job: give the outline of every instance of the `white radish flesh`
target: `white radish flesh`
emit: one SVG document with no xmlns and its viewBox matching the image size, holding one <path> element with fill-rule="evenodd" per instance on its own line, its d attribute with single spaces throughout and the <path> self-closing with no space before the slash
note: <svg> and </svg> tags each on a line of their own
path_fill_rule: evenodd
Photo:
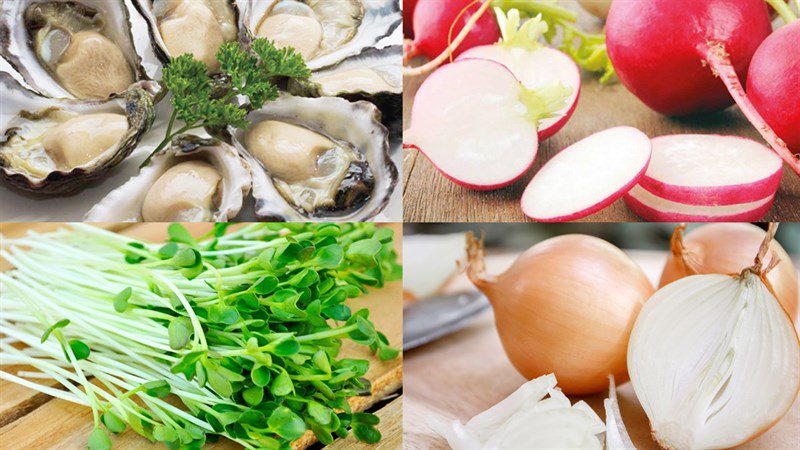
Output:
<svg viewBox="0 0 800 450">
<path fill-rule="evenodd" d="M 681 221 L 698 222 L 748 222 L 761 220 L 771 206 L 774 199 L 774 195 L 757 201 L 734 205 L 708 206 L 690 205 L 667 200 L 659 197 L 637 185 L 624 197 L 625 202 L 630 209 L 641 218 L 651 222 L 677 222 Z"/>
<path fill-rule="evenodd" d="M 416 94 L 411 114 L 411 127 L 403 133 L 404 147 L 418 148 L 447 178 L 465 187 L 483 190 L 498 188 L 513 183 L 533 164 L 538 147 L 536 126 L 526 118 L 527 109 L 521 101 L 522 85 L 504 66 L 492 61 L 475 59 L 451 63 L 439 69 L 428 77 Z"/>
<path fill-rule="evenodd" d="M 540 120 L 538 127 L 539 139 L 544 140 L 556 133 L 566 124 L 577 106 L 581 84 L 580 70 L 573 60 L 563 52 L 547 47 L 540 47 L 533 50 L 517 47 L 506 47 L 498 45 L 488 45 L 472 48 L 459 56 L 456 60 L 473 59 L 486 59 L 498 62 L 508 68 L 517 79 L 526 87 L 533 90 L 549 87 L 560 83 L 572 92 L 565 102 L 565 106 L 555 113 L 553 117 Z"/>
<path fill-rule="evenodd" d="M 534 220 L 552 222 L 574 220 L 597 212 L 623 196 L 644 174 L 651 156 L 651 141 L 643 132 L 631 127 L 615 127 L 594 134 L 564 149 L 541 168 L 524 191 L 521 201 L 522 211 Z"/>
<path fill-rule="evenodd" d="M 732 136 L 706 135 L 672 135 L 654 138 L 652 158 L 646 173 L 640 182 L 641 186 L 661 198 L 687 204 L 711 206 L 716 205 L 731 205 L 757 201 L 773 195 L 778 189 L 782 174 L 782 160 L 767 147 L 749 139 Z"/>
</svg>

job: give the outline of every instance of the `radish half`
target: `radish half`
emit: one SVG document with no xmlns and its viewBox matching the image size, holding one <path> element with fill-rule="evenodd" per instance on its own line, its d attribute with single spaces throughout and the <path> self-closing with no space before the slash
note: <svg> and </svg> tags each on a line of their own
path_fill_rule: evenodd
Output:
<svg viewBox="0 0 800 450">
<path fill-rule="evenodd" d="M 773 195 L 778 189 L 782 174 L 782 160 L 767 147 L 755 141 L 735 136 L 703 135 L 673 135 L 652 138 L 653 148 L 652 158 L 645 175 L 639 183 L 643 188 L 664 199 L 691 205 L 732 205 L 757 201 Z"/>
<path fill-rule="evenodd" d="M 564 96 L 547 92 L 538 93 L 525 88 L 505 66 L 490 60 L 470 59 L 455 62 L 442 67 L 429 76 L 418 90 L 412 107 L 410 128 L 403 133 L 404 147 L 418 149 L 432 162 L 443 175 L 460 185 L 473 189 L 486 190 L 507 186 L 524 174 L 533 163 L 538 149 L 537 120 L 562 107 Z"/>
<path fill-rule="evenodd" d="M 566 124 L 577 106 L 581 84 L 581 73 L 576 63 L 566 54 L 558 50 L 541 45 L 536 41 L 541 33 L 528 33 L 527 30 L 542 22 L 536 18 L 528 20 L 518 32 L 519 14 L 517 10 L 511 10 L 507 19 L 501 15 L 502 11 L 496 11 L 503 35 L 503 41 L 492 45 L 487 45 L 471 48 L 460 55 L 457 60 L 476 58 L 493 60 L 507 67 L 525 87 L 535 90 L 548 88 L 559 84 L 570 91 L 570 93 L 563 107 L 547 118 L 542 119 L 539 123 L 538 131 L 540 141 L 552 136 Z M 545 24 L 541 32 L 547 31 Z"/>
<path fill-rule="evenodd" d="M 771 207 L 774 199 L 774 195 L 757 201 L 734 205 L 712 206 L 689 205 L 660 198 L 637 185 L 624 196 L 624 201 L 631 210 L 640 217 L 651 222 L 748 222 L 761 220 Z"/>
<path fill-rule="evenodd" d="M 604 208 L 618 199 L 640 180 L 647 168 L 651 155 L 651 141 L 644 133 L 633 127 L 615 127 L 594 134 L 566 148 L 556 155 L 541 168 L 524 191 L 521 201 L 522 210 L 529 217 L 538 221 L 552 222 L 573 220 L 587 216 Z"/>
</svg>

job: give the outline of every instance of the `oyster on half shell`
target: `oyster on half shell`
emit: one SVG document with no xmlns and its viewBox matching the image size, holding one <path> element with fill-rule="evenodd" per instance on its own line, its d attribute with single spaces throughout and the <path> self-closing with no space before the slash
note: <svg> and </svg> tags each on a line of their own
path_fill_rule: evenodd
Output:
<svg viewBox="0 0 800 450">
<path fill-rule="evenodd" d="M 14 111 L 15 115 L 4 121 L 0 138 L 0 174 L 5 181 L 18 188 L 40 194 L 69 194 L 81 190 L 91 181 L 102 176 L 129 155 L 152 124 L 155 116 L 154 100 L 160 93 L 160 85 L 152 81 L 143 81 L 132 84 L 123 94 L 104 101 L 89 102 L 49 99 L 35 95 L 23 88 L 9 74 L 0 72 L 0 89 L 2 93 L 4 110 Z"/>
<path fill-rule="evenodd" d="M 157 67 L 150 64 L 147 72 L 143 66 L 141 50 L 149 46 L 148 36 L 134 36 L 131 16 L 124 2 L 101 0 L 20 0 L 0 2 L 0 53 L 21 76 L 30 88 L 44 96 L 54 98 L 104 99 L 115 93 L 121 93 L 136 81 L 152 79 Z"/>
<path fill-rule="evenodd" d="M 338 96 L 352 101 L 367 100 L 375 104 L 382 112 L 381 121 L 394 133 L 399 131 L 402 117 L 402 68 L 401 63 L 402 47 L 398 45 L 381 48 L 370 48 L 356 56 L 348 58 L 333 66 L 313 72 L 307 80 L 293 79 L 289 81 L 288 89 L 293 94 L 313 97 L 330 96 Z"/>
<path fill-rule="evenodd" d="M 294 221 L 321 220 L 366 220 L 375 216 L 385 207 L 397 182 L 398 171 L 388 154 L 388 130 L 378 122 L 379 112 L 375 106 L 365 101 L 352 102 L 336 97 L 305 98 L 282 94 L 280 98 L 249 114 L 250 125 L 246 130 L 228 129 L 232 143 L 249 159 L 253 175 L 253 196 L 256 200 L 255 213 L 260 219 Z"/>
<path fill-rule="evenodd" d="M 312 71 L 335 64 L 351 56 L 359 55 L 364 49 L 373 47 L 402 24 L 402 15 L 399 2 L 394 0 L 243 0 L 240 24 L 240 39 L 246 43 L 254 38 L 263 37 L 275 42 L 279 48 L 291 46 L 302 55 L 308 67 Z"/>
<path fill-rule="evenodd" d="M 170 145 L 154 155 L 149 165 L 121 186 L 110 193 L 89 211 L 83 220 L 90 222 L 118 222 L 227 221 L 234 218 L 241 209 L 244 198 L 250 190 L 251 182 L 249 165 L 232 146 L 215 139 L 206 139 L 191 135 L 182 135 L 175 138 Z"/>
<path fill-rule="evenodd" d="M 238 9 L 235 1 L 231 0 L 133 0 L 136 7 L 146 20 L 151 34 L 154 48 L 158 57 L 166 64 L 170 57 L 190 53 L 195 59 L 204 62 L 210 74 L 219 72 L 219 63 L 216 58 L 217 51 L 224 42 L 236 41 L 238 34 Z"/>
</svg>

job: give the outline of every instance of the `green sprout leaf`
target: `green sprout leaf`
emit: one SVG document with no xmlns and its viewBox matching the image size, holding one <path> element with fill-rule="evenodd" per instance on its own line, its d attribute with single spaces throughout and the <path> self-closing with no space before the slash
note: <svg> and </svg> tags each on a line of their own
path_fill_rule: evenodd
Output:
<svg viewBox="0 0 800 450">
<path fill-rule="evenodd" d="M 113 306 L 116 311 L 121 313 L 126 311 L 128 307 L 128 300 L 130 299 L 132 292 L 132 287 L 126 287 L 116 295 L 113 299 Z"/>
<path fill-rule="evenodd" d="M 170 322 L 167 330 L 170 348 L 177 350 L 183 349 L 187 346 L 193 331 L 189 320 L 185 318 L 175 318 Z"/>
<path fill-rule="evenodd" d="M 87 358 L 90 354 L 90 349 L 87 344 L 80 340 L 74 339 L 69 341 L 69 345 L 71 350 L 77 360 L 82 360 Z"/>
<path fill-rule="evenodd" d="M 112 443 L 110 439 L 106 433 L 100 427 L 95 427 L 93 431 L 90 435 L 87 444 L 89 450 L 110 450 L 112 447 Z"/>
<path fill-rule="evenodd" d="M 147 394 L 154 397 L 161 398 L 167 397 L 170 394 L 171 390 L 169 383 L 164 380 L 156 380 L 142 384 L 142 386 Z"/>
<path fill-rule="evenodd" d="M 116 434 L 125 431 L 126 427 L 125 422 L 120 419 L 117 415 L 110 411 L 104 412 L 101 417 L 101 420 L 108 430 Z"/>
<path fill-rule="evenodd" d="M 296 440 L 304 434 L 306 430 L 305 424 L 301 417 L 288 408 L 281 406 L 273 411 L 268 420 L 268 424 L 271 429 L 280 436 L 291 441 Z"/>
<path fill-rule="evenodd" d="M 52 332 L 58 329 L 63 328 L 70 324 L 70 320 L 66 319 L 62 319 L 52 325 L 46 329 L 42 335 L 40 342 L 43 343 L 48 339 Z"/>
</svg>

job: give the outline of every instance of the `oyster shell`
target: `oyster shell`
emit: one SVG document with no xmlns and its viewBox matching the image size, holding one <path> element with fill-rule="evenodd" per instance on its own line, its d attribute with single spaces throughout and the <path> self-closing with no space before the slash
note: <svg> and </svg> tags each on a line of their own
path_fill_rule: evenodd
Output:
<svg viewBox="0 0 800 450">
<path fill-rule="evenodd" d="M 149 64 L 146 71 L 142 61 L 142 50 L 150 45 L 146 35 L 133 37 L 132 30 L 138 29 L 131 21 L 131 16 L 124 2 L 100 0 L 21 0 L 0 2 L 0 53 L 21 76 L 30 88 L 44 96 L 53 98 L 104 99 L 115 93 L 121 93 L 136 81 L 152 79 L 158 67 Z"/>
<path fill-rule="evenodd" d="M 291 221 L 323 220 L 352 221 L 366 220 L 375 216 L 386 206 L 397 182 L 398 172 L 388 153 L 388 130 L 378 122 L 379 112 L 373 104 L 364 101 L 352 102 L 336 97 L 305 98 L 282 94 L 280 98 L 249 114 L 250 126 L 247 130 L 229 129 L 231 141 L 250 162 L 253 176 L 253 196 L 256 202 L 255 213 L 260 219 Z"/>
<path fill-rule="evenodd" d="M 287 87 L 292 94 L 314 97 L 329 96 L 338 96 L 352 101 L 367 100 L 375 104 L 382 112 L 381 120 L 394 134 L 400 132 L 402 115 L 402 69 L 401 65 L 402 47 L 398 45 L 381 48 L 371 48 L 354 57 L 348 58 L 333 66 L 313 72 L 307 80 L 292 79 Z"/>
<path fill-rule="evenodd" d="M 400 26 L 402 18 L 399 2 L 394 0 L 243 0 L 240 24 L 240 40 L 247 43 L 256 37 L 265 37 L 275 42 L 278 47 L 292 46 L 303 56 L 309 69 L 313 71 L 336 64 L 349 57 L 360 54 L 363 50 L 373 47 Z"/>
<path fill-rule="evenodd" d="M 163 63 L 168 63 L 170 57 L 190 53 L 198 60 L 205 63 L 210 73 L 217 73 L 220 65 L 216 59 L 216 52 L 223 43 L 236 40 L 238 35 L 238 8 L 234 0 L 133 0 L 135 6 L 146 20 L 152 37 L 152 41 L 156 54 Z"/>
<path fill-rule="evenodd" d="M 83 220 L 88 222 L 189 221 L 227 221 L 234 218 L 240 210 L 245 196 L 250 191 L 251 181 L 249 165 L 232 146 L 215 139 L 206 139 L 191 135 L 181 135 L 172 140 L 172 144 L 154 155 L 149 165 L 121 186 L 110 193 L 89 211 Z"/>
<path fill-rule="evenodd" d="M 160 95 L 160 85 L 152 81 L 143 81 L 132 84 L 123 94 L 104 101 L 90 102 L 49 99 L 35 95 L 25 89 L 7 73 L 0 72 L 4 108 L 17 113 L 4 123 L 0 137 L 0 175 L 5 181 L 18 188 L 40 194 L 69 194 L 81 190 L 91 181 L 102 176 L 129 155 L 152 124 L 155 116 L 154 98 Z"/>
</svg>

